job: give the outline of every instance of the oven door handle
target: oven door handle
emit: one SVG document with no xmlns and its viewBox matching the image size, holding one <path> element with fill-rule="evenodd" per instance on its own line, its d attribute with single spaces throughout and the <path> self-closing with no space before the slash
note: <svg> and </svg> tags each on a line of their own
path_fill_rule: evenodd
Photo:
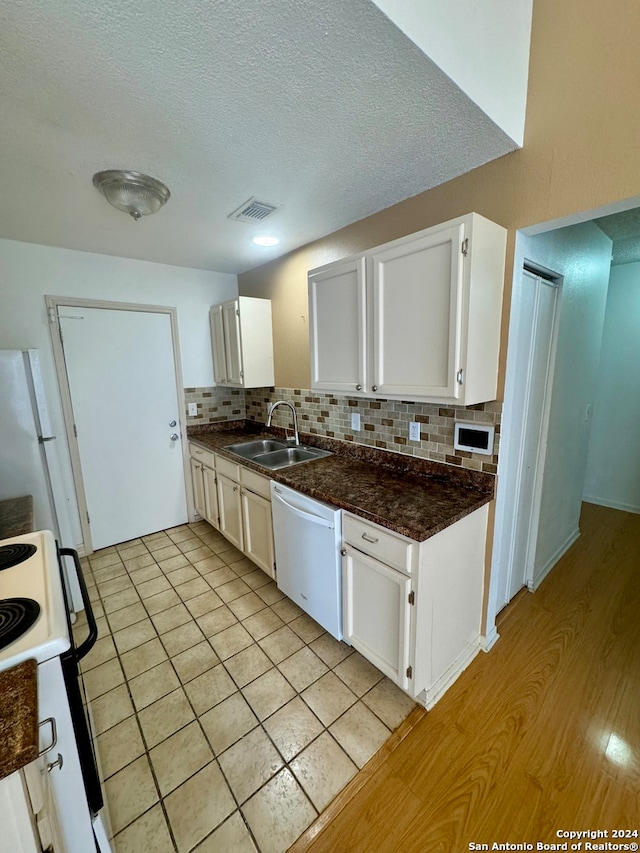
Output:
<svg viewBox="0 0 640 853">
<path fill-rule="evenodd" d="M 59 553 L 63 556 L 71 556 L 74 562 L 79 585 L 88 623 L 89 633 L 86 639 L 74 651 L 74 655 L 75 659 L 78 663 L 88 654 L 95 644 L 98 638 L 98 630 L 94 614 L 92 608 L 77 551 L 70 548 L 61 548 Z"/>
</svg>

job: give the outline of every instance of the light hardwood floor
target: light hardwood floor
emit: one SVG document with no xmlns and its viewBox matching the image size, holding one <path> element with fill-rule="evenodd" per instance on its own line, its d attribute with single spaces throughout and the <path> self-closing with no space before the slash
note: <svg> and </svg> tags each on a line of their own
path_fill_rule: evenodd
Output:
<svg viewBox="0 0 640 853">
<path fill-rule="evenodd" d="M 609 830 L 607 841 L 621 841 L 612 837 L 614 829 L 640 829 L 640 516 L 584 504 L 581 521 L 582 535 L 534 595 L 523 590 L 501 615 L 498 626 L 501 639 L 489 654 L 479 656 L 430 713 L 426 714 L 326 828 L 302 838 L 291 850 L 331 853 L 455 853 L 500 843 L 559 844 L 558 830 Z"/>
</svg>

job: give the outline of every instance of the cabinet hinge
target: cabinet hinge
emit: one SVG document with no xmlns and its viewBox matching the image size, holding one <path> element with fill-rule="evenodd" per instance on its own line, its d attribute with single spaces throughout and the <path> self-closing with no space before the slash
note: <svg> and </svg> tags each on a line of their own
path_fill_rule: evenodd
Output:
<svg viewBox="0 0 640 853">
<path fill-rule="evenodd" d="M 58 318 L 57 312 L 55 306 L 49 306 L 47 310 L 50 324 L 54 324 L 57 322 Z"/>
<path fill-rule="evenodd" d="M 74 432 L 74 435 L 77 439 L 78 434 L 76 426 L 74 422 L 73 428 Z"/>
<path fill-rule="evenodd" d="M 464 381 L 464 372 L 461 368 L 457 373 L 456 378 L 458 385 L 462 385 Z"/>
<path fill-rule="evenodd" d="M 466 238 L 462 241 L 461 248 L 461 252 L 463 256 L 467 256 L 468 254 L 469 244 L 469 240 L 470 239 Z"/>
<path fill-rule="evenodd" d="M 90 524 L 90 517 L 88 511 L 86 513 L 87 524 Z"/>
<path fill-rule="evenodd" d="M 408 601 L 410 605 L 415 605 L 415 592 L 411 591 L 408 596 Z"/>
<path fill-rule="evenodd" d="M 406 676 L 409 680 L 410 679 L 412 678 L 412 668 L 413 667 L 409 666 L 406 671 Z"/>
<path fill-rule="evenodd" d="M 237 308 L 235 312 L 238 317 L 240 316 L 240 312 Z"/>
</svg>

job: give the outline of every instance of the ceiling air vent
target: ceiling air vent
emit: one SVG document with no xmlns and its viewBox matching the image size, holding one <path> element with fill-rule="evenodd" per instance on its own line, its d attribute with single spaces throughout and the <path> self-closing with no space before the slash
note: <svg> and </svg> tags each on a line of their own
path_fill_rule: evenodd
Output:
<svg viewBox="0 0 640 853">
<path fill-rule="evenodd" d="M 257 200 L 254 196 L 229 215 L 229 218 L 237 221 L 250 223 L 263 221 L 277 210 L 280 206 Z"/>
</svg>

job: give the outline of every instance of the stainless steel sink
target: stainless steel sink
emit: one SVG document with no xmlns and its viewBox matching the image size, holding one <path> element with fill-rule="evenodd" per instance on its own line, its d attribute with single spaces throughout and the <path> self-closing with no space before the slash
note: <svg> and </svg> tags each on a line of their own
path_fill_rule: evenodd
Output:
<svg viewBox="0 0 640 853">
<path fill-rule="evenodd" d="M 257 455 L 252 458 L 252 461 L 267 468 L 273 470 L 291 466 L 329 456 L 331 453 L 314 447 L 294 446 Z"/>
<path fill-rule="evenodd" d="M 286 449 L 288 446 L 286 442 L 272 439 L 262 439 L 230 445 L 223 448 L 243 458 L 252 460 L 255 456 L 277 450 Z"/>
<path fill-rule="evenodd" d="M 300 445 L 291 447 L 287 442 L 271 439 L 261 439 L 227 446 L 224 449 L 234 454 L 271 470 L 287 467 L 325 457 L 332 454 L 328 451 L 317 448 Z"/>
</svg>

